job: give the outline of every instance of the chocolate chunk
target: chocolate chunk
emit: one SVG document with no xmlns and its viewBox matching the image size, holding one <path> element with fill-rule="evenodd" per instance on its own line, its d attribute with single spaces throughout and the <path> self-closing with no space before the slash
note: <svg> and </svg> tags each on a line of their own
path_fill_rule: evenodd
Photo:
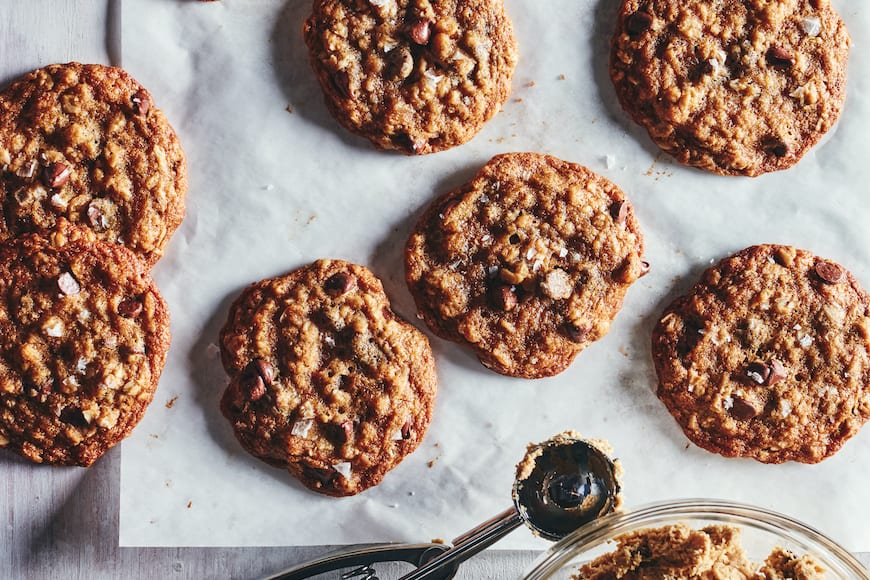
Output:
<svg viewBox="0 0 870 580">
<path fill-rule="evenodd" d="M 638 11 L 633 13 L 626 18 L 625 27 L 630 37 L 634 38 L 640 35 L 651 27 L 653 22 L 653 17 L 648 12 L 642 11 Z"/>
<path fill-rule="evenodd" d="M 353 290 L 357 287 L 357 279 L 355 275 L 344 272 L 338 272 L 327 279 L 324 285 L 325 290 L 332 296 L 341 296 Z"/>
<path fill-rule="evenodd" d="M 766 363 L 760 362 L 753 362 L 748 365 L 745 370 L 745 375 L 753 382 L 760 385 L 767 384 L 771 371 L 770 367 Z"/>
<path fill-rule="evenodd" d="M 266 387 L 262 377 L 258 374 L 253 374 L 245 373 L 240 380 L 240 388 L 250 401 L 254 402 L 262 398 L 266 392 Z"/>
<path fill-rule="evenodd" d="M 610 208 L 610 212 L 615 222 L 620 225 L 625 224 L 629 210 L 629 203 L 626 201 L 619 201 L 612 204 Z"/>
<path fill-rule="evenodd" d="M 768 365 L 770 372 L 767 379 L 767 385 L 772 385 L 781 380 L 787 377 L 787 372 L 784 366 L 776 359 L 771 359 Z"/>
<path fill-rule="evenodd" d="M 508 312 L 512 310 L 516 307 L 518 302 L 517 297 L 511 286 L 499 284 L 496 284 L 490 288 L 489 297 L 492 304 L 497 308 L 503 311 Z"/>
<path fill-rule="evenodd" d="M 770 386 L 787 377 L 787 372 L 784 366 L 776 359 L 772 359 L 768 362 L 754 362 L 748 365 L 745 370 L 745 375 L 749 380 L 751 384 L 757 384 L 766 386 Z"/>
<path fill-rule="evenodd" d="M 576 343 L 580 343 L 584 342 L 589 332 L 588 329 L 579 327 L 571 323 L 566 323 L 563 327 L 563 332 L 567 337 L 570 340 Z"/>
<path fill-rule="evenodd" d="M 119 315 L 126 318 L 137 318 L 141 313 L 144 307 L 139 299 L 130 299 L 125 299 L 118 304 L 117 310 Z"/>
<path fill-rule="evenodd" d="M 150 97 L 146 91 L 142 89 L 140 89 L 133 95 L 131 99 L 136 109 L 137 113 L 141 116 L 146 116 L 151 106 L 151 101 Z"/>
<path fill-rule="evenodd" d="M 822 261 L 818 261 L 815 265 L 814 270 L 818 277 L 824 282 L 831 284 L 836 284 L 841 281 L 844 275 L 843 269 L 838 265 L 830 262 Z"/>
<path fill-rule="evenodd" d="M 391 77 L 401 80 L 410 76 L 413 71 L 414 64 L 414 60 L 410 51 L 406 46 L 392 50 L 389 54 L 389 73 Z"/>
<path fill-rule="evenodd" d="M 354 98 L 354 93 L 351 87 L 350 80 L 350 76 L 346 70 L 338 70 L 331 77 L 332 84 L 341 97 L 346 98 Z"/>
<path fill-rule="evenodd" d="M 327 485 L 331 484 L 333 480 L 337 477 L 337 473 L 333 468 L 324 469 L 306 466 L 307 467 L 303 467 L 303 474 L 309 478 L 314 479 L 322 484 Z"/>
<path fill-rule="evenodd" d="M 74 407 L 67 407 L 61 411 L 59 418 L 63 422 L 80 428 L 84 428 L 88 426 L 88 422 L 81 409 Z"/>
<path fill-rule="evenodd" d="M 341 428 L 341 436 L 344 443 L 351 441 L 354 431 L 354 423 L 350 420 L 343 421 L 340 426 Z"/>
<path fill-rule="evenodd" d="M 413 42 L 419 45 L 423 46 L 427 45 L 430 39 L 431 35 L 430 27 L 432 23 L 430 20 L 419 20 L 412 24 L 410 31 L 410 37 Z"/>
<path fill-rule="evenodd" d="M 793 66 L 795 62 L 794 56 L 789 52 L 782 48 L 777 46 L 773 46 L 766 52 L 766 61 L 773 67 L 781 69 L 787 69 Z"/>
<path fill-rule="evenodd" d="M 68 182 L 71 174 L 71 170 L 66 164 L 58 162 L 50 164 L 43 170 L 43 181 L 46 186 L 50 188 L 59 188 Z"/>
<path fill-rule="evenodd" d="M 255 359 L 252 364 L 253 364 L 257 373 L 263 380 L 266 385 L 272 386 L 275 374 L 273 365 L 269 362 L 263 359 Z"/>
<path fill-rule="evenodd" d="M 402 439 L 410 439 L 411 435 L 412 425 L 412 421 L 410 417 L 404 422 L 401 428 L 401 433 Z"/>
<path fill-rule="evenodd" d="M 758 410 L 748 401 L 740 397 L 734 396 L 732 406 L 729 410 L 730 414 L 739 420 L 748 420 L 754 417 L 758 414 Z"/>
</svg>

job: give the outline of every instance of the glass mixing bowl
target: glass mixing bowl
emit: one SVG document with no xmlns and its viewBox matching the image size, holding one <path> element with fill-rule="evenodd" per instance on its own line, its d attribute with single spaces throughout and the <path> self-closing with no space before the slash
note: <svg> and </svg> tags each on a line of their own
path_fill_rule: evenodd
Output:
<svg viewBox="0 0 870 580">
<path fill-rule="evenodd" d="M 809 554 L 825 568 L 827 580 L 870 580 L 870 572 L 845 549 L 819 532 L 789 517 L 765 509 L 732 502 L 702 499 L 693 499 L 650 504 L 626 512 L 607 515 L 582 527 L 555 544 L 535 561 L 523 577 L 527 580 L 543 580 L 568 579 L 577 573 L 582 563 L 589 561 L 616 548 L 615 537 L 642 529 L 682 523 L 696 529 L 713 524 L 728 524 L 741 529 L 741 544 L 747 555 L 753 562 L 763 562 L 775 547 L 781 547 L 798 555 Z"/>
</svg>

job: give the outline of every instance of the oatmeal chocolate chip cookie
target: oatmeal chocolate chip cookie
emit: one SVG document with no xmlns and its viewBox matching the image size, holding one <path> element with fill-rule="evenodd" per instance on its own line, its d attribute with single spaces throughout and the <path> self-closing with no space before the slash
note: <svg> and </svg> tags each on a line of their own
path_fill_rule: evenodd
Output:
<svg viewBox="0 0 870 580">
<path fill-rule="evenodd" d="M 309 48 L 311 64 L 317 76 L 330 112 L 347 129 L 368 139 L 378 148 L 398 150 L 406 154 L 426 154 L 447 149 L 470 140 L 500 108 L 508 96 L 517 54 L 511 23 L 500 0 L 315 0 L 312 14 L 304 25 L 304 39 Z"/>
<path fill-rule="evenodd" d="M 658 395 L 692 442 L 708 450 L 730 457 L 750 457 L 769 464 L 792 460 L 815 464 L 836 452 L 870 418 L 870 300 L 855 278 L 838 264 L 788 246 L 759 245 L 741 251 L 707 270 L 693 290 L 667 308 L 653 332 L 652 352 L 659 381 Z"/>
<path fill-rule="evenodd" d="M 844 24 L 827 0 L 786 0 L 771 3 L 765 0 L 623 0 L 612 45 L 610 72 L 620 103 L 636 122 L 645 127 L 653 141 L 681 162 L 721 174 L 753 176 L 790 167 L 835 123 L 845 98 L 847 62 L 850 40 Z"/>
<path fill-rule="evenodd" d="M 285 468 L 311 490 L 334 496 L 354 495 L 381 482 L 382 477 L 420 444 L 431 418 L 437 384 L 433 355 L 425 335 L 393 313 L 380 281 L 365 267 L 338 260 L 320 260 L 280 277 L 265 280 L 249 286 L 232 305 L 220 338 L 223 365 L 231 379 L 220 406 L 244 448 L 262 461 Z"/>
<path fill-rule="evenodd" d="M 142 417 L 156 389 L 170 342 L 168 310 L 144 263 L 127 248 L 95 239 L 93 232 L 68 227 L 61 221 L 59 229 L 43 235 L 29 234 L 0 244 L 0 445 L 39 463 L 88 466 L 128 435 Z"/>
<path fill-rule="evenodd" d="M 422 318 L 437 335 L 472 348 L 482 363 L 497 372 L 515 377 L 536 378 L 551 376 L 563 371 L 581 350 L 604 335 L 622 304 L 626 289 L 650 267 L 642 259 L 642 236 L 631 205 L 614 184 L 577 164 L 534 153 L 513 153 L 496 156 L 486 164 L 473 180 L 434 202 L 419 220 L 406 245 L 406 278 Z"/>
<path fill-rule="evenodd" d="M 114 67 L 71 63 L 52 65 L 32 72 L 0 92 L 0 241 L 25 233 L 48 231 L 62 218 L 92 228 L 102 240 L 124 244 L 152 266 L 161 256 L 164 247 L 183 218 L 186 171 L 182 148 L 162 112 L 154 105 L 151 95 L 124 71 Z"/>
</svg>

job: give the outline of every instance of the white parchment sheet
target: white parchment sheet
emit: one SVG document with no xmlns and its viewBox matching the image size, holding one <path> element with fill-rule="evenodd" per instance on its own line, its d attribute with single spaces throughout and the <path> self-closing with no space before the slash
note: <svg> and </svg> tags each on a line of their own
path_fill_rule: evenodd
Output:
<svg viewBox="0 0 870 580">
<path fill-rule="evenodd" d="M 870 551 L 870 427 L 848 442 L 837 455 L 817 465 L 769 465 L 717 456 L 690 445 L 657 397 L 649 347 L 649 334 L 664 306 L 689 288 L 709 263 L 754 243 L 788 243 L 840 261 L 870 288 L 870 137 L 870 13 L 861 2 L 836 1 L 853 37 L 847 102 L 838 126 L 793 169 L 753 179 L 715 176 L 672 163 L 619 108 L 606 68 L 617 3 L 611 0 L 507 0 L 521 49 L 511 97 L 497 117 L 470 143 L 444 153 L 414 158 L 374 150 L 364 140 L 351 136 L 329 117 L 307 59 L 300 28 L 311 7 L 308 0 L 222 0 L 218 2 L 127 0 L 123 1 L 123 65 L 149 89 L 180 135 L 189 163 L 188 215 L 154 272 L 171 308 L 173 343 L 155 402 L 123 449 L 120 542 L 127 546 L 265 546 L 449 539 L 508 507 L 514 467 L 527 446 L 569 428 L 610 441 L 624 465 L 627 506 L 671 498 L 710 497 L 745 501 L 785 512 L 832 535 L 853 550 Z M 464 349 L 433 337 L 440 384 L 434 420 L 422 446 L 374 488 L 354 498 L 332 499 L 307 491 L 289 475 L 245 454 L 217 409 L 226 380 L 214 345 L 232 299 L 250 282 L 284 273 L 320 257 L 337 257 L 367 265 L 382 279 L 398 313 L 417 323 L 413 302 L 403 282 L 402 247 L 416 218 L 431 200 L 470 178 L 492 155 L 509 151 L 538 151 L 585 164 L 619 184 L 636 206 L 653 271 L 631 288 L 609 335 L 583 352 L 565 373 L 550 379 L 531 381 L 504 378 L 485 369 Z M 498 544 L 500 548 L 545 547 L 523 528 Z"/>
</svg>

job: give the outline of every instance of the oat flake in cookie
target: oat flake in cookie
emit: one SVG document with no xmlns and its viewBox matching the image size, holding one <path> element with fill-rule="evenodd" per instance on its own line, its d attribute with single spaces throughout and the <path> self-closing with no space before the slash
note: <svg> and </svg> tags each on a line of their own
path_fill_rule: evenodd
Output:
<svg viewBox="0 0 870 580">
<path fill-rule="evenodd" d="M 220 405 L 244 449 L 273 466 L 285 468 L 311 490 L 334 496 L 351 496 L 375 485 L 420 444 L 431 418 L 437 384 L 433 355 L 425 335 L 393 313 L 380 281 L 365 267 L 338 260 L 321 260 L 279 277 L 249 285 L 231 307 L 227 323 L 221 331 L 222 362 L 231 380 Z"/>
<path fill-rule="evenodd" d="M 536 153 L 513 153 L 496 156 L 469 182 L 434 202 L 419 220 L 406 245 L 406 278 L 422 318 L 437 335 L 472 348 L 483 364 L 499 373 L 527 379 L 554 375 L 564 370 L 581 350 L 607 333 L 629 286 L 650 267 L 642 259 L 642 236 L 631 204 L 614 184 L 579 165 Z"/>
<path fill-rule="evenodd" d="M 741 251 L 707 270 L 690 292 L 667 308 L 653 332 L 652 351 L 659 380 L 658 395 L 694 444 L 728 457 L 749 457 L 771 464 L 790 460 L 815 464 L 836 452 L 870 418 L 870 300 L 855 278 L 839 264 L 789 246 L 759 245 Z"/>
<path fill-rule="evenodd" d="M 59 229 L 42 236 L 31 234 L 0 244 L 0 445 L 39 463 L 88 466 L 131 432 L 152 400 L 170 343 L 168 310 L 144 263 L 126 248 L 94 239 L 94 232 L 68 227 L 61 221 Z"/>
<path fill-rule="evenodd" d="M 163 114 L 154 103 L 150 94 L 123 70 L 114 67 L 73 63 L 52 65 L 30 73 L 0 92 L 0 240 L 31 232 L 43 232 L 53 228 L 60 218 L 91 228 L 100 239 L 126 245 L 151 266 L 159 259 L 168 240 L 183 219 L 186 172 L 184 158 L 178 139 Z"/>
<path fill-rule="evenodd" d="M 844 24 L 827 0 L 785 0 L 774 2 L 763 0 L 624 0 L 617 17 L 617 29 L 612 41 L 610 72 L 621 104 L 634 120 L 646 128 L 654 142 L 681 162 L 721 174 L 753 176 L 793 166 L 837 120 L 845 97 L 847 62 L 850 40 Z"/>
<path fill-rule="evenodd" d="M 508 96 L 517 54 L 511 23 L 500 0 L 315 0 L 312 14 L 304 25 L 304 37 L 310 52 L 310 60 L 322 88 L 327 106 L 334 117 L 347 129 L 368 139 L 379 148 L 398 150 L 406 154 L 426 154 L 447 149 L 470 140 L 500 108 Z"/>
</svg>

